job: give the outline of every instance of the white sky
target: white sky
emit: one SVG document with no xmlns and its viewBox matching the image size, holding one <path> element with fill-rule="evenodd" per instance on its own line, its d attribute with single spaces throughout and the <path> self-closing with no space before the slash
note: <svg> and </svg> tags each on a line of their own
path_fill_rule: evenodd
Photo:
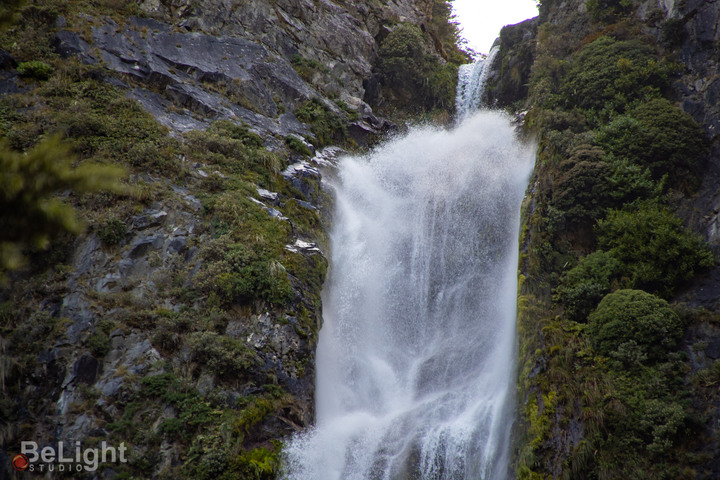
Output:
<svg viewBox="0 0 720 480">
<path fill-rule="evenodd" d="M 515 24 L 538 15 L 536 0 L 453 0 L 453 10 L 462 29 L 462 37 L 467 39 L 469 47 L 480 53 L 488 53 L 501 28 L 506 25 Z"/>
</svg>

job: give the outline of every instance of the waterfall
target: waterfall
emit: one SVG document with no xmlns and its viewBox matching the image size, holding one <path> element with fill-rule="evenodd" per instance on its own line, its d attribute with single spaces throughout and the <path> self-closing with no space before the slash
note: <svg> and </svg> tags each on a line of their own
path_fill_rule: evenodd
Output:
<svg viewBox="0 0 720 480">
<path fill-rule="evenodd" d="M 461 120 L 466 118 L 480 107 L 482 100 L 482 96 L 489 76 L 490 70 L 495 58 L 499 51 L 499 46 L 494 46 L 490 51 L 485 59 L 480 59 L 471 64 L 460 65 L 458 73 L 458 83 L 456 91 L 456 104 L 457 118 Z"/>
<path fill-rule="evenodd" d="M 323 292 L 324 320 L 317 351 L 316 427 L 290 440 L 284 452 L 284 480 L 505 480 L 508 475 L 508 455 L 513 403 L 519 209 L 532 164 L 533 150 L 520 143 L 506 115 L 485 111 L 472 114 L 451 130 L 425 126 L 412 129 L 407 135 L 392 140 L 364 156 L 341 158 L 331 183 L 336 200 L 331 239 L 330 273 Z"/>
</svg>

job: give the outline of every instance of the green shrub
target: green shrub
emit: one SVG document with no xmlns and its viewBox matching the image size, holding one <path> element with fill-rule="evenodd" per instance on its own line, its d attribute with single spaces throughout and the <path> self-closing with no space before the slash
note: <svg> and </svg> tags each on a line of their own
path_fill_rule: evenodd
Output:
<svg viewBox="0 0 720 480">
<path fill-rule="evenodd" d="M 146 396 L 157 396 L 159 397 L 165 395 L 169 390 L 171 386 L 176 386 L 178 383 L 177 377 L 171 373 L 163 373 L 160 374 L 142 378 L 140 381 L 142 388 L 142 394 Z"/>
<path fill-rule="evenodd" d="M 570 158 L 560 165 L 561 172 L 555 181 L 553 187 L 552 207 L 562 212 L 565 228 L 571 232 L 578 230 L 583 240 L 592 241 L 591 227 L 604 216 L 608 209 L 621 207 L 624 203 L 660 197 L 662 185 L 654 180 L 648 168 L 632 163 L 625 159 L 606 155 L 599 147 L 582 144 L 570 151 Z"/>
<path fill-rule="evenodd" d="M 317 99 L 312 99 L 298 106 L 295 110 L 295 116 L 301 121 L 310 124 L 311 130 L 316 138 L 318 146 L 323 146 L 335 141 L 341 141 L 345 139 L 346 135 L 345 125 L 340 116 L 331 111 L 327 106 Z"/>
<path fill-rule="evenodd" d="M 633 4 L 632 0 L 588 0 L 586 5 L 588 13 L 596 20 L 607 22 L 613 22 L 620 18 L 629 14 L 632 10 Z"/>
<path fill-rule="evenodd" d="M 74 158 L 65 144 L 60 143 L 56 136 L 43 141 L 32 150 L 24 154 L 12 150 L 0 141 L 0 209 L 3 213 L 3 229 L 0 233 L 0 271 L 16 268 L 24 262 L 23 248 L 47 249 L 51 241 L 68 232 L 76 235 L 82 231 L 82 225 L 73 208 L 56 197 L 57 191 L 72 190 L 78 194 L 102 191 L 125 192 L 126 188 L 119 180 L 124 175 L 124 170 L 114 167 L 86 163 L 73 167 Z"/>
<path fill-rule="evenodd" d="M 556 290 L 555 300 L 563 305 L 565 314 L 570 320 L 583 321 L 605 295 L 610 292 L 619 279 L 622 269 L 622 263 L 607 252 L 597 251 L 582 258 L 578 265 L 563 274 L 560 284 Z"/>
<path fill-rule="evenodd" d="M 231 138 L 237 140 L 241 141 L 243 145 L 252 148 L 262 148 L 264 143 L 261 136 L 255 133 L 250 131 L 246 125 L 239 125 L 229 120 L 228 119 L 214 121 L 208 128 L 208 132 Z"/>
<path fill-rule="evenodd" d="M 110 342 L 108 335 L 103 332 L 98 330 L 90 335 L 87 340 L 87 345 L 90 351 L 94 356 L 99 358 L 105 356 L 109 352 L 111 347 Z"/>
<path fill-rule="evenodd" d="M 598 222 L 598 244 L 601 249 L 606 251 L 623 263 L 623 274 L 628 277 L 628 286 L 658 293 L 662 296 L 669 296 L 680 283 L 714 264 L 714 258 L 705 244 L 695 235 L 683 227 L 682 221 L 664 207 L 652 202 L 645 202 L 631 206 L 625 210 L 612 210 L 605 219 Z"/>
<path fill-rule="evenodd" d="M 127 232 L 127 224 L 116 218 L 112 218 L 107 220 L 98 228 L 97 233 L 98 236 L 103 243 L 107 245 L 117 245 L 124 239 Z"/>
<path fill-rule="evenodd" d="M 681 45 L 688 35 L 685 29 L 686 18 L 671 18 L 664 22 L 662 26 L 661 38 L 664 44 L 668 47 L 675 47 Z"/>
<path fill-rule="evenodd" d="M 249 304 L 258 300 L 264 300 L 273 305 L 284 305 L 292 299 L 293 293 L 291 285 L 284 267 L 278 261 L 243 259 L 246 254 L 238 245 L 230 255 L 233 259 L 239 261 L 232 271 L 220 273 L 215 279 L 215 287 L 213 291 L 217 294 L 228 304 Z"/>
<path fill-rule="evenodd" d="M 54 72 L 54 68 L 49 64 L 39 61 L 21 62 L 17 67 L 18 74 L 23 77 L 34 78 L 40 80 L 48 80 Z"/>
<path fill-rule="evenodd" d="M 298 54 L 291 55 L 291 64 L 300 77 L 308 83 L 313 83 L 314 76 L 319 73 L 329 73 L 329 69 L 322 63 L 313 59 L 307 59 Z"/>
<path fill-rule="evenodd" d="M 251 367 L 255 365 L 256 360 L 253 352 L 242 342 L 226 336 L 221 336 L 213 332 L 196 332 L 188 335 L 187 342 L 193 361 L 206 367 L 218 377 L 228 379 L 233 378 L 237 379 Z"/>
<path fill-rule="evenodd" d="M 659 179 L 664 175 L 669 175 L 672 184 L 677 185 L 680 180 L 689 176 L 707 153 L 707 148 L 702 129 L 689 115 L 683 112 L 663 98 L 655 98 L 639 105 L 601 129 L 597 136 L 597 142 L 605 151 L 619 158 L 624 158 L 635 164 L 649 168 L 654 178 Z"/>
<path fill-rule="evenodd" d="M 181 433 L 185 430 L 185 426 L 183 422 L 176 418 L 167 418 L 162 421 L 158 426 L 158 433 L 170 439 L 174 439 L 180 436 Z"/>
<path fill-rule="evenodd" d="M 247 452 L 242 452 L 232 461 L 235 466 L 238 472 L 242 474 L 242 478 L 250 480 L 271 480 L 275 478 L 280 466 L 280 449 L 279 446 L 271 450 L 263 447 L 259 447 Z"/>
<path fill-rule="evenodd" d="M 604 161 L 581 161 L 576 163 L 566 172 L 559 176 L 554 192 L 553 201 L 553 206 L 562 211 L 569 226 L 574 227 L 593 224 L 596 219 L 600 218 L 607 208 L 613 206 L 612 187 L 609 178 L 612 174 L 612 167 Z"/>
<path fill-rule="evenodd" d="M 682 323 L 679 317 L 668 305 L 666 301 L 641 290 L 624 289 L 608 294 L 602 299 L 597 308 L 589 317 L 587 332 L 596 351 L 607 356 L 631 342 L 635 343 L 640 351 L 653 360 L 662 360 L 676 345 L 683 333 Z"/>
<path fill-rule="evenodd" d="M 284 140 L 287 147 L 291 150 L 301 155 L 310 156 L 312 155 L 310 148 L 300 139 L 294 136 L 286 136 Z"/>
<path fill-rule="evenodd" d="M 604 35 L 581 49 L 575 58 L 564 80 L 561 91 L 567 108 L 577 107 L 590 111 L 589 118 L 594 119 L 598 115 L 601 120 L 609 119 L 614 113 L 623 113 L 627 106 L 638 100 L 660 96 L 662 90 L 670 86 L 670 75 L 676 68 L 672 65 L 657 59 L 654 48 L 640 40 L 618 41 Z"/>
<path fill-rule="evenodd" d="M 259 147 L 263 141 L 254 133 L 247 131 L 245 127 L 238 126 L 229 122 L 220 121 L 214 123 L 205 131 L 196 130 L 185 133 L 188 157 L 192 161 L 213 164 L 226 167 L 229 172 L 241 174 L 255 183 L 268 184 L 272 182 L 272 177 L 280 172 L 282 167 L 282 159 L 276 154 Z"/>
<path fill-rule="evenodd" d="M 441 107 L 452 108 L 457 80 L 457 64 L 442 64 L 437 57 L 431 54 L 429 44 L 418 26 L 402 22 L 392 30 L 380 45 L 378 70 L 384 85 L 400 102 L 405 107 L 411 109 L 419 107 L 430 109 Z"/>
</svg>

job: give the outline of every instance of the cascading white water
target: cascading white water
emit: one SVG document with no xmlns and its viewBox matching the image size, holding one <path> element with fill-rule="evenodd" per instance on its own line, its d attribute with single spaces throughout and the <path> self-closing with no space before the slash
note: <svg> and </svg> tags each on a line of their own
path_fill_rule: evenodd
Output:
<svg viewBox="0 0 720 480">
<path fill-rule="evenodd" d="M 324 292 L 324 322 L 317 351 L 316 428 L 293 439 L 285 449 L 285 480 L 506 480 L 514 382 L 516 285 L 519 209 L 532 163 L 533 151 L 519 142 L 507 117 L 497 112 L 481 112 L 470 116 L 452 130 L 429 127 L 416 128 L 365 156 L 341 158 L 335 180 L 336 206 L 331 241 L 331 270 Z"/>
<path fill-rule="evenodd" d="M 458 73 L 458 85 L 456 91 L 456 115 L 458 120 L 462 120 L 476 111 L 480 106 L 482 102 L 482 96 L 495 58 L 499 51 L 499 46 L 494 46 L 490 51 L 485 59 L 482 59 L 470 64 L 460 65 Z"/>
</svg>

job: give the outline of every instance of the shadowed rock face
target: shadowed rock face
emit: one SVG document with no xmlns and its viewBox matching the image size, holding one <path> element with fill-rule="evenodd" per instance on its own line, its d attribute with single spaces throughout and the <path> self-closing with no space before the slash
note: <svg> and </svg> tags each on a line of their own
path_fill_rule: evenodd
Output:
<svg viewBox="0 0 720 480">
<path fill-rule="evenodd" d="M 111 21 L 92 30 L 93 46 L 71 31 L 60 31 L 57 35 L 57 48 L 64 55 L 77 55 L 90 63 L 101 61 L 110 70 L 130 77 L 140 85 L 129 93 L 167 126 L 179 131 L 201 128 L 211 120 L 234 117 L 252 126 L 261 134 L 285 136 L 291 133 L 307 135 L 310 131 L 290 114 L 279 115 L 278 103 L 291 108 L 301 102 L 321 95 L 301 79 L 287 60 L 258 43 L 244 38 L 215 37 L 199 33 L 177 33 L 172 31 L 170 25 L 149 19 L 131 18 L 129 24 L 121 27 Z M 177 109 L 185 110 L 186 114 L 178 114 Z"/>
<path fill-rule="evenodd" d="M 350 123 L 350 137 L 362 145 L 373 136 L 390 128 L 389 123 L 374 116 L 370 107 L 362 99 L 367 97 L 365 85 L 373 85 L 373 65 L 377 59 L 377 39 L 382 38 L 381 25 L 386 22 L 406 21 L 423 22 L 428 2 L 400 2 L 372 9 L 364 5 L 303 2 L 255 2 L 245 2 L 227 11 L 225 3 L 205 2 L 202 8 L 191 9 L 188 5 L 174 6 L 156 2 L 146 2 L 142 8 L 165 21 L 131 17 L 121 26 L 109 18 L 93 19 L 91 42 L 71 30 L 61 30 L 56 34 L 55 48 L 63 57 L 76 56 L 86 63 L 101 63 L 111 71 L 126 76 L 133 85 L 129 95 L 137 100 L 163 124 L 179 132 L 206 127 L 211 120 L 227 118 L 242 121 L 264 137 L 283 137 L 292 134 L 303 136 L 311 135 L 309 128 L 297 120 L 292 113 L 297 105 L 313 98 L 321 98 L 328 109 L 341 116 L 347 115 L 329 97 L 341 100 L 349 110 L 357 112 L 358 120 Z M 311 67 L 302 78 L 293 67 L 293 62 L 307 62 Z M 270 138 L 265 143 L 275 147 L 280 143 Z M 131 87 L 115 80 L 119 86 Z"/>
</svg>

